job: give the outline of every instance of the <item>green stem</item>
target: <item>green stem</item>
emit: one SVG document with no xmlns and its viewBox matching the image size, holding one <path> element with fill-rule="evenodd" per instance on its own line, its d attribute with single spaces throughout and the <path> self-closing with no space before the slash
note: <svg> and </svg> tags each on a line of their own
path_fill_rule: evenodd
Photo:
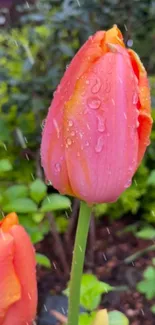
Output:
<svg viewBox="0 0 155 325">
<path fill-rule="evenodd" d="M 69 302 L 68 321 L 67 325 L 78 325 L 79 312 L 80 298 L 80 287 L 83 269 L 84 260 L 87 240 L 91 215 L 91 208 L 87 206 L 87 204 L 83 202 L 81 202 L 77 229 L 76 232 L 76 236 L 75 240 L 73 256 L 72 263 L 71 275 L 70 286 Z"/>
</svg>

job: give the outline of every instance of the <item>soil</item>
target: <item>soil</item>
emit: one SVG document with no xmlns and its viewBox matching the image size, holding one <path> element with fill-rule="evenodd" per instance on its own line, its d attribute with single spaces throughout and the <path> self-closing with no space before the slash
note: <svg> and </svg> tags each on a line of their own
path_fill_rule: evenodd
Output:
<svg viewBox="0 0 155 325">
<path fill-rule="evenodd" d="M 100 307 L 106 308 L 109 310 L 118 310 L 126 314 L 131 325 L 155 325 L 155 316 L 150 310 L 151 307 L 155 302 L 146 300 L 144 295 L 140 294 L 136 289 L 136 284 L 142 279 L 142 275 L 146 267 L 151 264 L 151 259 L 155 256 L 155 252 L 149 252 L 143 255 L 130 264 L 126 264 L 124 260 L 129 256 L 148 246 L 153 244 L 152 241 L 145 241 L 137 238 L 131 233 L 123 233 L 124 227 L 131 223 L 131 219 L 128 217 L 110 224 L 107 217 L 103 220 L 99 220 L 95 222 L 92 221 L 85 261 L 85 272 L 92 272 L 101 280 L 115 286 L 127 286 L 125 290 L 115 292 L 111 292 L 103 296 Z M 52 234 L 49 235 L 36 247 L 39 252 L 43 253 L 49 257 L 53 265 L 51 271 L 39 266 L 37 270 L 39 297 L 38 320 L 38 325 L 54 325 L 55 321 L 50 320 L 50 322 L 41 322 L 43 306 L 45 307 L 45 302 L 48 295 L 59 296 L 65 288 L 69 277 L 69 271 L 70 267 L 74 236 L 74 231 L 72 231 L 69 238 L 62 236 L 60 237 L 62 247 L 57 247 L 57 242 Z M 63 253 L 65 256 L 65 264 L 59 255 L 61 248 L 65 251 Z"/>
</svg>

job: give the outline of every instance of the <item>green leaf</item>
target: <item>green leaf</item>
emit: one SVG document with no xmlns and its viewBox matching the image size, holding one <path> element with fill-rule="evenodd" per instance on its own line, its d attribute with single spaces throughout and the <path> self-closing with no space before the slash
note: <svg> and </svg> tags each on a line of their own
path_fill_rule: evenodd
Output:
<svg viewBox="0 0 155 325">
<path fill-rule="evenodd" d="M 109 321 L 109 325 L 129 325 L 129 321 L 126 316 L 122 313 L 118 311 L 112 311 L 108 313 Z"/>
<path fill-rule="evenodd" d="M 46 192 L 47 188 L 45 184 L 42 180 L 38 179 L 35 180 L 35 181 L 31 183 L 30 188 L 30 195 L 33 200 L 38 203 L 46 196 Z"/>
<path fill-rule="evenodd" d="M 9 160 L 7 159 L 1 159 L 0 162 L 0 173 L 8 172 L 8 171 L 12 170 L 12 166 Z"/>
<path fill-rule="evenodd" d="M 108 293 L 109 291 L 113 290 L 113 287 L 112 287 L 106 283 L 99 281 L 95 275 L 89 274 L 83 274 L 81 283 L 80 298 L 80 304 L 85 308 L 88 310 L 93 310 L 97 308 L 99 304 L 101 299 L 101 295 L 104 293 Z M 68 283 L 68 287 L 64 292 L 68 297 L 69 295 L 69 285 Z"/>
<path fill-rule="evenodd" d="M 36 253 L 36 260 L 38 264 L 47 268 L 51 268 L 51 263 L 48 257 L 42 254 L 38 253 Z"/>
<path fill-rule="evenodd" d="M 34 222 L 39 223 L 44 219 L 44 213 L 36 213 L 32 215 L 32 218 Z"/>
<path fill-rule="evenodd" d="M 31 199 L 27 198 L 18 198 L 14 200 L 3 206 L 4 213 L 5 212 L 7 212 L 14 211 L 18 213 L 25 213 L 36 212 L 37 210 L 37 206 Z"/>
<path fill-rule="evenodd" d="M 56 217 L 55 221 L 56 223 L 57 230 L 58 232 L 64 234 L 67 229 L 68 224 L 69 220 L 65 217 L 67 216 L 59 216 L 61 217 Z"/>
<path fill-rule="evenodd" d="M 147 183 L 149 185 L 155 186 L 155 170 L 152 170 L 148 178 Z"/>
<path fill-rule="evenodd" d="M 141 293 L 145 294 L 146 298 L 149 299 L 153 299 L 155 296 L 155 267 L 151 266 L 150 266 L 145 270 L 144 275 L 144 280 L 138 283 L 137 288 Z"/>
<path fill-rule="evenodd" d="M 41 209 L 41 212 L 46 212 L 60 210 L 66 209 L 70 208 L 71 204 L 71 203 L 70 199 L 66 197 L 59 194 L 51 194 L 46 197 L 42 203 Z"/>
<path fill-rule="evenodd" d="M 10 187 L 4 192 L 4 197 L 11 201 L 17 198 L 26 197 L 28 194 L 28 190 L 27 186 L 23 185 L 14 185 Z"/>
<path fill-rule="evenodd" d="M 87 313 L 81 313 L 79 317 L 79 321 L 78 325 L 92 325 L 92 321 L 93 322 L 96 315 L 96 312 L 93 312 L 89 314 Z"/>
<path fill-rule="evenodd" d="M 29 232 L 30 237 L 33 244 L 37 244 L 38 243 L 44 239 L 44 235 L 40 232 L 38 231 L 36 232 Z"/>
<path fill-rule="evenodd" d="M 137 233 L 136 231 L 136 236 L 140 238 L 145 239 L 151 240 L 155 239 L 155 228 L 150 226 L 147 226 L 145 227 L 139 231 Z"/>
<path fill-rule="evenodd" d="M 155 315 L 155 306 L 154 304 L 151 308 L 152 313 L 154 313 Z"/>
</svg>

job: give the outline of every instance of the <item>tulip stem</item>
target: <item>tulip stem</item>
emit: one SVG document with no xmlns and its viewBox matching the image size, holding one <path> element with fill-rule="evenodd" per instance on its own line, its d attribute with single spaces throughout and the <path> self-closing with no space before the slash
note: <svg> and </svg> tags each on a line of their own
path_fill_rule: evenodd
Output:
<svg viewBox="0 0 155 325">
<path fill-rule="evenodd" d="M 70 284 L 69 291 L 69 302 L 68 321 L 67 325 L 78 325 L 79 314 L 80 296 L 80 287 L 83 269 L 84 260 L 87 240 L 90 222 L 91 216 L 91 209 L 86 203 L 82 202 L 81 201 L 80 207 L 80 211 L 79 215 L 75 241 L 74 248 L 72 263 L 71 274 Z"/>
</svg>

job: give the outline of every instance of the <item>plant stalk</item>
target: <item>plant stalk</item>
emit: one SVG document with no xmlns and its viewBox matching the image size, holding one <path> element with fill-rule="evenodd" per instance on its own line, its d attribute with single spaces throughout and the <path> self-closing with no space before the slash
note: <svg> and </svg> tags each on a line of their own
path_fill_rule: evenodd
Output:
<svg viewBox="0 0 155 325">
<path fill-rule="evenodd" d="M 69 302 L 68 321 L 68 325 L 78 325 L 79 314 L 80 296 L 80 287 L 83 269 L 84 260 L 87 240 L 90 222 L 91 216 L 91 209 L 86 203 L 82 202 L 81 201 L 80 207 L 80 211 L 79 215 L 75 241 L 74 248 L 72 263 L 71 274 L 70 284 L 69 291 Z"/>
</svg>

